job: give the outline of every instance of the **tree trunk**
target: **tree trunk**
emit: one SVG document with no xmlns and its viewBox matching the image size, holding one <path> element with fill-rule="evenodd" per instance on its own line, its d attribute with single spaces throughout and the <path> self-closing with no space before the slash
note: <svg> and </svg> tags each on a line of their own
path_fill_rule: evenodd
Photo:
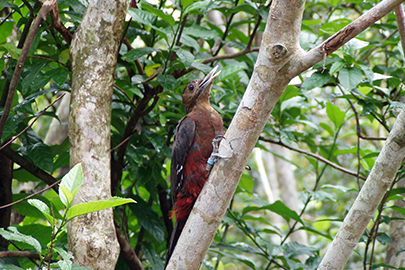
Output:
<svg viewBox="0 0 405 270">
<path fill-rule="evenodd" d="M 239 107 L 220 145 L 219 154 L 227 157 L 229 150 L 229 144 L 234 156 L 229 159 L 220 159 L 214 167 L 189 217 L 166 269 L 199 269 L 212 240 L 235 191 L 245 166 L 255 144 L 274 106 L 291 79 L 323 59 L 392 10 L 403 1 L 401 0 L 387 0 L 383 1 L 344 28 L 317 47 L 305 53 L 299 45 L 299 37 L 305 0 L 277 0 L 272 2 L 257 61 L 250 81 Z"/>
<path fill-rule="evenodd" d="M 366 181 L 344 221 L 323 259 L 318 269 L 326 270 L 335 269 L 343 269 L 353 250 L 375 212 L 385 193 L 392 182 L 395 175 L 405 156 L 405 109 L 398 116 L 393 128 L 389 135 L 385 145 L 382 149 Z"/>
<path fill-rule="evenodd" d="M 0 151 L 0 206 L 6 205 L 12 202 L 12 192 L 11 185 L 12 187 L 13 169 L 13 163 L 11 159 L 10 159 Z M 11 211 L 11 206 L 6 208 L 0 209 L 0 228 L 6 228 L 10 225 Z M 9 243 L 7 240 L 0 236 L 0 247 L 7 249 Z M 9 147 L 11 146 L 6 146 Z"/>
<path fill-rule="evenodd" d="M 90 0 L 85 14 L 72 42 L 71 50 L 72 68 L 72 87 L 71 108 L 69 120 L 71 167 L 78 163 L 82 163 L 84 176 L 83 185 L 74 200 L 74 204 L 95 200 L 107 199 L 111 196 L 110 183 L 110 141 L 111 103 L 114 79 L 114 74 L 117 61 L 117 52 L 122 32 L 127 4 L 127 0 Z M 78 217 L 68 223 L 68 234 L 69 250 L 74 254 L 74 263 L 94 269 L 114 269 L 119 253 L 119 247 L 113 222 L 112 208 Z"/>
</svg>

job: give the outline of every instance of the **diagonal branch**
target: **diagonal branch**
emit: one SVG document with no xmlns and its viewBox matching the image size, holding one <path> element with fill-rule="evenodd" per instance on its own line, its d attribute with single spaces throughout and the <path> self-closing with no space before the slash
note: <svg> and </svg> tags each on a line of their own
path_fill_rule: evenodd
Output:
<svg viewBox="0 0 405 270">
<path fill-rule="evenodd" d="M 358 173 L 352 171 L 332 162 L 329 160 L 321 156 L 304 150 L 287 145 L 280 141 L 269 138 L 265 138 L 261 137 L 260 140 L 274 144 L 276 144 L 282 146 L 291 150 L 308 156 L 316 159 L 323 162 L 328 165 L 336 169 L 352 176 L 357 177 L 363 180 L 367 179 L 366 178 Z"/>
<path fill-rule="evenodd" d="M 298 74 L 319 62 L 326 56 L 324 55 L 329 55 L 338 49 L 354 37 L 356 36 L 372 25 L 377 21 L 401 4 L 405 0 L 384 0 L 375 6 L 367 12 L 349 24 L 338 32 L 316 47 L 305 54 L 302 60 L 302 65 L 296 65 L 295 69 L 290 71 L 295 74 Z"/>
<path fill-rule="evenodd" d="M 402 49 L 405 54 L 405 17 L 402 5 L 398 5 L 395 10 L 396 19 L 398 27 L 399 34 L 400 36 Z"/>
<path fill-rule="evenodd" d="M 16 65 L 12 79 L 10 83 L 9 91 L 2 115 L 0 121 L 0 139 L 3 132 L 5 124 L 10 112 L 14 96 L 19 78 L 26 58 L 31 47 L 32 43 L 41 23 L 44 21 L 53 8 L 54 5 L 58 5 L 56 0 L 47 0 L 43 5 L 31 27 L 31 29 L 20 55 Z"/>
</svg>

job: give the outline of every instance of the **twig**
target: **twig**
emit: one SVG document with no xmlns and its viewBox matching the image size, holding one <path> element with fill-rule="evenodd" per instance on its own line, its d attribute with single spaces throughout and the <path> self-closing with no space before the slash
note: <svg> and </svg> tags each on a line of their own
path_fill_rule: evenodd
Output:
<svg viewBox="0 0 405 270">
<path fill-rule="evenodd" d="M 401 41 L 402 49 L 405 54 L 405 17 L 403 9 L 401 4 L 397 6 L 395 10 L 396 19 L 398 27 L 398 29 Z"/>
<path fill-rule="evenodd" d="M 72 40 L 73 36 L 72 35 L 65 26 L 61 23 L 59 12 L 58 5 L 54 5 L 51 11 L 52 25 L 64 38 L 68 44 L 70 44 Z"/>
<path fill-rule="evenodd" d="M 121 88 L 115 84 L 113 84 L 113 86 L 127 97 L 127 98 L 134 107 L 136 107 L 136 105 L 131 98 L 126 92 L 126 91 Z"/>
<path fill-rule="evenodd" d="M 4 149 L 6 146 L 10 144 L 23 134 L 26 131 L 33 126 L 33 125 L 46 110 L 54 104 L 66 94 L 67 93 L 64 93 L 57 98 L 36 116 L 34 120 L 23 130 L 17 135 L 12 139 L 6 143 L 2 146 L 0 147 L 0 151 Z"/>
<path fill-rule="evenodd" d="M 13 250 L 15 251 L 4 251 L 0 252 L 0 258 L 14 257 L 17 258 L 29 258 L 39 260 L 41 259 L 40 255 L 37 253 L 29 251 L 17 251 Z"/>
<path fill-rule="evenodd" d="M 10 83 L 9 91 L 2 115 L 0 119 L 0 138 L 1 138 L 4 128 L 7 119 L 9 115 L 14 97 L 18 81 L 26 58 L 31 47 L 32 43 L 41 23 L 45 20 L 47 16 L 50 12 L 54 5 L 57 3 L 56 0 L 47 0 L 43 5 L 38 14 L 31 27 L 31 29 L 20 55 L 16 65 L 12 79 Z"/>
<path fill-rule="evenodd" d="M 9 204 L 0 206 L 0 209 L 9 207 L 14 205 L 20 202 L 28 199 L 45 191 L 49 189 L 54 187 L 56 185 L 60 183 L 62 179 L 57 181 L 56 182 L 49 186 L 32 194 L 31 194 L 28 196 L 14 202 L 10 203 Z"/>
<path fill-rule="evenodd" d="M 260 140 L 271 143 L 280 145 L 296 152 L 312 157 L 325 163 L 336 169 L 353 176 L 358 177 L 363 180 L 367 179 L 366 178 L 366 177 L 357 174 L 357 173 L 340 166 L 319 155 L 303 150 L 296 148 L 290 146 L 285 144 L 280 141 L 275 140 L 267 138 L 260 137 Z"/>
<path fill-rule="evenodd" d="M 27 58 L 36 58 L 46 60 L 48 61 L 55 62 L 60 65 L 61 65 L 70 69 L 70 66 L 63 63 L 57 60 L 50 58 L 38 55 L 30 55 L 32 56 L 27 56 Z"/>
</svg>

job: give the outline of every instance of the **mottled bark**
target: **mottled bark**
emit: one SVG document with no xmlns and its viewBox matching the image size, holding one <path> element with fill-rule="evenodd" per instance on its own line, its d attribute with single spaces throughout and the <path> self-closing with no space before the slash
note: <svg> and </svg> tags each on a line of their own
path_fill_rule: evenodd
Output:
<svg viewBox="0 0 405 270">
<path fill-rule="evenodd" d="M 276 0 L 272 3 L 258 57 L 250 82 L 236 113 L 225 136 L 226 140 L 222 142 L 219 150 L 220 154 L 227 153 L 226 143 L 230 144 L 233 150 L 233 157 L 229 159 L 222 159 L 216 164 L 211 172 L 209 179 L 201 193 L 188 220 L 174 252 L 166 269 L 199 269 L 207 251 L 237 186 L 245 166 L 255 144 L 274 106 L 291 79 L 323 59 L 378 20 L 402 2 L 402 0 L 385 0 L 334 35 L 317 47 L 306 53 L 299 47 L 299 37 L 303 10 L 305 5 L 305 0 Z M 354 247 L 346 250 L 350 254 Z"/>
<path fill-rule="evenodd" d="M 72 41 L 71 53 L 72 65 L 72 91 L 69 124 L 71 167 L 80 162 L 83 166 L 84 180 L 83 185 L 74 200 L 74 204 L 96 200 L 107 199 L 111 196 L 110 181 L 110 142 L 111 100 L 113 91 L 114 75 L 117 59 L 117 51 L 122 32 L 127 4 L 126 0 L 113 1 L 99 0 L 90 0 L 87 9 L 80 26 L 76 32 Z M 95 269 L 114 269 L 119 253 L 119 247 L 113 221 L 112 208 L 78 217 L 68 223 L 68 235 L 69 249 L 73 254 L 75 263 Z"/>
</svg>

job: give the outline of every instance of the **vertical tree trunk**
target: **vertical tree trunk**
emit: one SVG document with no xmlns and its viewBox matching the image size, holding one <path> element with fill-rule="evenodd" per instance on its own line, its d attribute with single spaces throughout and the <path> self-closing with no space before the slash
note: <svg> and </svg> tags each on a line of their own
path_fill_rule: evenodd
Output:
<svg viewBox="0 0 405 270">
<path fill-rule="evenodd" d="M 13 175 L 13 161 L 1 152 L 0 151 L 0 206 L 8 204 L 12 202 L 12 191 L 11 187 Z M 11 211 L 11 206 L 6 208 L 0 209 L 0 228 L 6 228 L 10 225 Z M 0 236 L 0 247 L 7 248 L 8 246 L 8 241 Z"/>
<path fill-rule="evenodd" d="M 78 203 L 103 199 L 107 199 L 111 196 L 110 185 L 110 139 L 111 101 L 113 90 L 114 75 L 117 59 L 117 52 L 122 32 L 127 4 L 127 0 L 90 0 L 87 9 L 80 26 L 73 39 L 71 48 L 72 70 L 72 87 L 71 108 L 69 122 L 69 132 L 71 148 L 71 166 L 82 162 L 84 177 L 84 182 L 82 187 L 75 198 L 74 203 Z M 113 222 L 112 208 L 74 218 L 68 225 L 68 234 L 69 250 L 73 253 L 75 263 L 94 269 L 114 269 L 119 253 L 119 247 Z"/>
</svg>

